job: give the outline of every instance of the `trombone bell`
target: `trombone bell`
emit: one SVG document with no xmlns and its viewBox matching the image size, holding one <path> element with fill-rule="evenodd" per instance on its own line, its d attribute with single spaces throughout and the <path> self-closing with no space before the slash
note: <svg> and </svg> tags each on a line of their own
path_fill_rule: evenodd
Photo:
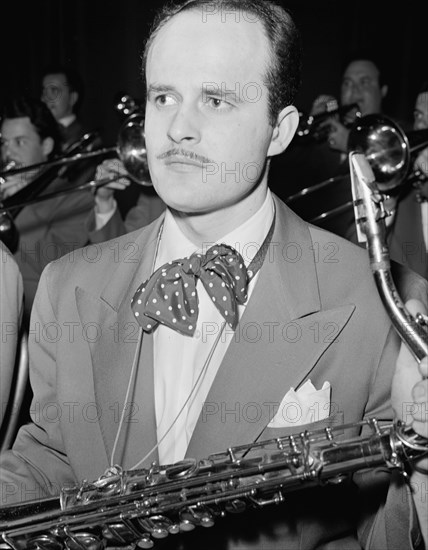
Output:
<svg viewBox="0 0 428 550">
<path fill-rule="evenodd" d="M 373 172 L 380 191 L 384 193 L 388 193 L 400 186 L 404 181 L 409 171 L 411 160 L 409 141 L 402 129 L 393 120 L 381 115 L 368 115 L 358 120 L 350 132 L 348 144 L 348 150 L 363 153 L 368 161 Z"/>
</svg>

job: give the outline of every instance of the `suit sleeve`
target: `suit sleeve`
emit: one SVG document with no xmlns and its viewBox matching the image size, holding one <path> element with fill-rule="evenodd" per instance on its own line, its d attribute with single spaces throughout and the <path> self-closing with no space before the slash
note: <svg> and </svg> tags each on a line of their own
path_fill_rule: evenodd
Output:
<svg viewBox="0 0 428 550">
<path fill-rule="evenodd" d="M 88 234 L 90 243 L 97 244 L 120 236 L 126 233 L 127 231 L 118 208 L 116 208 L 115 212 L 105 225 L 98 229 L 96 229 L 95 216 L 94 208 L 86 221 L 86 225 L 88 230 Z"/>
<path fill-rule="evenodd" d="M 29 337 L 30 379 L 34 395 L 30 412 L 33 423 L 23 426 L 19 431 L 12 450 L 7 451 L 0 456 L 0 505 L 6 506 L 25 500 L 39 499 L 46 496 L 58 494 L 60 487 L 76 482 L 65 451 L 60 429 L 59 422 L 54 422 L 43 412 L 48 410 L 49 406 L 58 402 L 56 391 L 56 349 L 55 338 L 49 339 L 40 328 L 56 327 L 57 324 L 50 297 L 49 268 L 42 275 L 34 306 Z"/>
<path fill-rule="evenodd" d="M 97 230 L 95 228 L 95 213 L 92 211 L 87 221 L 87 226 L 91 243 L 100 243 L 112 239 L 141 228 L 149 224 L 157 218 L 165 209 L 165 205 L 158 195 L 151 193 L 140 193 L 137 204 L 130 209 L 124 222 L 117 207 L 113 215 L 103 227 Z"/>
<path fill-rule="evenodd" d="M 52 200 L 51 209 L 51 214 L 45 236 L 40 240 L 40 245 L 48 247 L 54 245 L 55 255 L 55 259 L 87 244 L 88 238 L 85 222 L 86 218 L 93 207 L 93 195 L 88 191 L 84 191 L 69 194 Z M 45 263 L 41 267 L 43 269 L 49 260 L 47 259 Z"/>
</svg>

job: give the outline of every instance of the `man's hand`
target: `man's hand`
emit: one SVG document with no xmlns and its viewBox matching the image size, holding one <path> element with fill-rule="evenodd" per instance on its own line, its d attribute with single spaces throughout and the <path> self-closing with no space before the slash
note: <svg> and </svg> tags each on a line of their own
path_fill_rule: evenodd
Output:
<svg viewBox="0 0 428 550">
<path fill-rule="evenodd" d="M 104 160 L 100 165 L 97 166 L 95 180 L 98 181 L 117 176 L 118 179 L 108 184 L 97 189 L 95 195 L 95 200 L 97 212 L 101 214 L 109 212 L 115 208 L 114 195 L 114 190 L 123 190 L 130 185 L 130 181 L 127 177 L 127 173 L 121 161 L 117 159 Z"/>
<path fill-rule="evenodd" d="M 28 185 L 33 179 L 37 172 L 33 170 L 32 171 L 24 172 L 17 174 L 11 176 L 5 179 L 0 188 L 0 195 L 2 199 L 9 197 L 13 195 Z"/>
<path fill-rule="evenodd" d="M 328 140 L 329 147 L 334 150 L 344 153 L 348 153 L 348 141 L 350 130 L 347 128 L 340 122 L 336 119 L 332 118 L 328 120 L 328 125 L 330 126 Z"/>
<path fill-rule="evenodd" d="M 405 344 L 403 342 L 396 363 L 396 369 L 392 384 L 391 402 L 397 419 L 402 420 L 413 428 L 413 430 L 423 437 L 428 439 L 428 362 L 426 356 L 419 365 Z M 410 476 L 410 486 L 413 499 L 419 520 L 420 529 L 426 546 L 428 546 L 428 505 L 426 492 L 428 481 L 428 458 L 424 457 L 415 462 L 413 471 Z M 418 313 L 427 314 L 422 303 L 416 300 L 409 300 L 406 304 L 407 309 L 414 316 Z"/>
<path fill-rule="evenodd" d="M 421 171 L 424 175 L 428 175 L 428 148 L 425 148 L 424 150 L 420 152 L 415 161 L 415 168 L 421 170 Z"/>
<path fill-rule="evenodd" d="M 428 439 L 428 369 L 427 356 L 419 365 L 413 357 L 406 344 L 402 343 L 396 364 L 396 369 L 392 384 L 391 403 L 397 419 L 403 420 L 406 424 L 411 425 L 414 430 L 422 436 Z M 427 314 L 422 303 L 416 300 L 408 300 L 406 307 L 414 317 L 418 313 Z M 428 472 L 428 459 L 426 459 L 427 465 Z"/>
</svg>

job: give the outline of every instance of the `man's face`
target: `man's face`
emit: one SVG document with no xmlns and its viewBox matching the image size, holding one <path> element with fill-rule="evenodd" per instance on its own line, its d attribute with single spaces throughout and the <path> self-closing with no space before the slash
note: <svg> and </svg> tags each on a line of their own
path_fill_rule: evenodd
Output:
<svg viewBox="0 0 428 550">
<path fill-rule="evenodd" d="M 350 63 L 344 73 L 341 86 L 341 105 L 349 105 L 356 102 L 359 106 L 362 116 L 381 113 L 382 98 L 386 95 L 387 90 L 386 86 L 380 87 L 379 82 L 379 72 L 375 65 L 371 61 L 365 60 L 358 60 Z"/>
<path fill-rule="evenodd" d="M 41 99 L 48 107 L 57 121 L 72 114 L 74 105 L 77 99 L 77 93 L 71 90 L 64 74 L 58 73 L 60 74 L 48 74 L 43 78 Z"/>
<path fill-rule="evenodd" d="M 1 128 L 1 153 L 3 162 L 5 165 L 12 161 L 14 162 L 13 168 L 18 168 L 46 161 L 53 147 L 53 140 L 49 137 L 42 141 L 36 129 L 28 117 L 20 117 L 16 118 L 4 119 Z M 2 196 L 5 198 L 15 193 L 30 183 L 37 173 L 37 169 L 10 176 L 6 179 L 6 184 L 2 191 Z"/>
<path fill-rule="evenodd" d="M 419 94 L 416 101 L 414 113 L 414 129 L 419 130 L 428 128 L 428 92 L 424 92 Z"/>
<path fill-rule="evenodd" d="M 26 166 L 47 160 L 46 147 L 46 140 L 42 141 L 36 129 L 28 117 L 4 119 L 1 128 L 1 151 L 3 163 L 7 163 L 11 160 L 15 162 L 16 167 Z"/>
<path fill-rule="evenodd" d="M 268 56 L 268 43 L 259 22 L 236 21 L 232 16 L 222 21 L 220 15 L 211 15 L 204 20 L 199 12 L 191 11 L 176 16 L 160 30 L 149 51 L 146 70 L 148 95 L 146 109 L 145 128 L 149 167 L 154 187 L 166 204 L 179 212 L 194 213 L 212 212 L 236 204 L 266 183 L 265 160 L 269 150 L 273 129 L 268 120 L 268 90 L 263 82 Z"/>
</svg>

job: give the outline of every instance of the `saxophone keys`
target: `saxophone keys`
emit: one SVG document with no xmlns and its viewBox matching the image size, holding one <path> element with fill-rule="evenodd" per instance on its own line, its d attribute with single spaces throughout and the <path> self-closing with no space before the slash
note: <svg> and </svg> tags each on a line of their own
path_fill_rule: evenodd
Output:
<svg viewBox="0 0 428 550">
<path fill-rule="evenodd" d="M 160 515 L 156 515 L 148 518 L 139 518 L 138 523 L 149 533 L 151 537 L 158 539 L 166 538 L 169 534 L 173 534 L 178 533 L 178 527 L 171 520 L 164 516 Z"/>
<path fill-rule="evenodd" d="M 105 547 L 105 542 L 94 534 L 87 532 L 81 532 L 74 534 L 70 535 L 70 538 L 66 539 L 64 548 L 67 550 L 103 550 Z"/>
<path fill-rule="evenodd" d="M 149 535 L 143 535 L 140 540 L 137 541 L 135 546 L 136 548 L 145 549 L 149 549 L 154 547 L 154 542 L 150 537 Z"/>
</svg>

